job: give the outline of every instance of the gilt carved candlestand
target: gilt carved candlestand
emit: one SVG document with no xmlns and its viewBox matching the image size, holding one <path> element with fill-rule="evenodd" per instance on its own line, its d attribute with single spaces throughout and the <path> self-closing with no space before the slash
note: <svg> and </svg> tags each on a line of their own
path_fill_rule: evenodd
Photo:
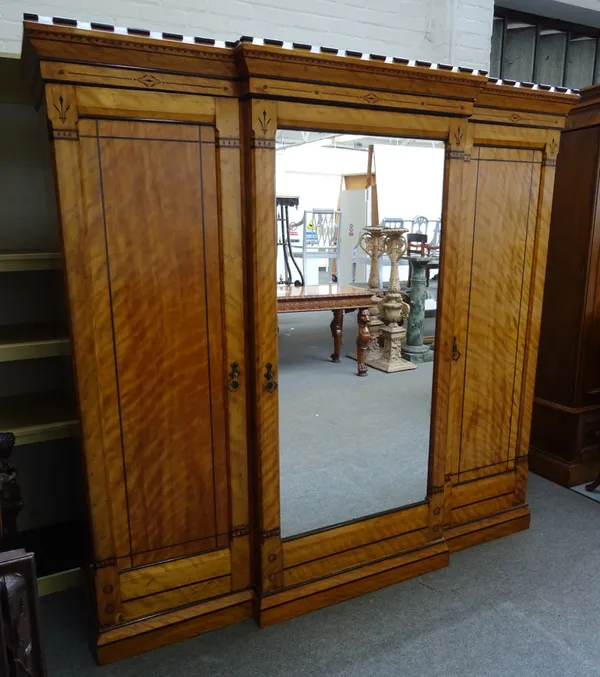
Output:
<svg viewBox="0 0 600 677">
<path fill-rule="evenodd" d="M 407 360 L 414 363 L 428 362 L 433 360 L 433 352 L 430 347 L 424 344 L 424 328 L 426 289 L 426 275 L 427 265 L 430 261 L 430 257 L 410 257 L 410 263 L 412 270 L 410 297 L 410 315 L 408 319 L 406 342 L 402 349 L 402 356 Z"/>
<path fill-rule="evenodd" d="M 390 373 L 414 369 L 416 365 L 402 358 L 401 347 L 404 330 L 402 326 L 410 311 L 408 304 L 402 298 L 400 282 L 398 271 L 398 261 L 406 251 L 407 245 L 405 237 L 406 229 L 389 229 L 385 234 L 383 245 L 383 252 L 389 257 L 391 266 L 390 278 L 385 300 L 381 305 L 382 317 L 385 324 L 381 329 L 381 335 L 383 339 L 383 345 L 378 356 L 374 359 L 367 358 L 367 364 L 377 369 Z"/>
<path fill-rule="evenodd" d="M 366 227 L 359 240 L 359 247 L 371 258 L 368 288 L 373 294 L 372 299 L 373 304 L 369 311 L 369 317 L 368 326 L 370 338 L 366 350 L 366 361 L 379 359 L 381 353 L 380 336 L 384 324 L 380 318 L 381 312 L 380 308 L 383 301 L 383 295 L 379 273 L 379 259 L 384 253 L 383 245 L 385 229 L 378 226 Z M 356 360 L 356 352 L 347 355 Z"/>
</svg>

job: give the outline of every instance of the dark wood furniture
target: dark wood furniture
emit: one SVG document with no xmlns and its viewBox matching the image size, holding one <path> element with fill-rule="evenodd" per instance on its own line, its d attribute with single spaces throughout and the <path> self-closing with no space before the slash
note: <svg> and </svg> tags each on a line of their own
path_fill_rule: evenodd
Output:
<svg viewBox="0 0 600 677">
<path fill-rule="evenodd" d="M 20 489 L 17 479 L 17 467 L 10 458 L 16 441 L 15 434 L 8 432 L 0 432 L 0 544 L 4 541 L 5 543 L 14 538 L 17 532 L 17 515 L 23 508 Z"/>
<path fill-rule="evenodd" d="M 41 618 L 39 612 L 37 584 L 34 555 L 23 550 L 0 552 L 0 675 L 8 677 L 45 677 L 46 673 L 40 630 Z"/>
<path fill-rule="evenodd" d="M 421 233 L 409 233 L 406 235 L 407 243 L 407 250 L 405 255 L 409 262 L 409 268 L 408 287 L 411 287 L 412 275 L 412 266 L 410 257 L 414 256 L 421 257 L 432 257 L 428 263 L 426 269 L 426 285 L 428 288 L 430 281 L 430 271 L 433 269 L 439 269 L 440 249 L 439 245 L 429 245 L 427 242 L 428 235 Z"/>
<path fill-rule="evenodd" d="M 357 323 L 358 327 L 357 340 L 357 359 L 358 365 L 357 372 L 358 376 L 366 376 L 368 372 L 365 362 L 365 351 L 370 339 L 368 324 L 369 316 L 369 308 L 372 304 L 372 292 L 346 285 L 331 284 L 327 285 L 289 286 L 277 285 L 277 312 L 282 313 L 327 310 L 333 312 L 333 318 L 330 325 L 334 346 L 334 350 L 330 357 L 332 362 L 339 363 L 341 348 L 343 340 L 343 324 L 345 311 L 357 310 Z"/>
<path fill-rule="evenodd" d="M 600 471 L 600 225 L 598 206 L 600 186 L 600 86 L 583 89 L 581 100 L 568 117 L 557 165 L 550 234 L 531 437 L 530 466 L 535 472 L 565 486 L 571 486 L 594 480 Z"/>
<path fill-rule="evenodd" d="M 101 24 L 85 31 L 58 18 L 54 25 L 25 21 L 24 53 L 39 77 L 53 141 L 94 550 L 90 569 L 98 624 L 97 655 L 105 663 L 254 615 L 263 626 L 447 565 L 450 553 L 528 527 L 527 454 L 550 204 L 561 128 L 576 96 L 492 82 L 475 73 L 327 53 L 242 42 L 220 47 L 167 34 L 161 39 L 120 34 Z M 290 540 L 280 538 L 276 259 L 275 141 L 277 127 L 433 139 L 446 143 L 441 274 L 439 284 L 429 476 L 425 501 Z"/>
</svg>

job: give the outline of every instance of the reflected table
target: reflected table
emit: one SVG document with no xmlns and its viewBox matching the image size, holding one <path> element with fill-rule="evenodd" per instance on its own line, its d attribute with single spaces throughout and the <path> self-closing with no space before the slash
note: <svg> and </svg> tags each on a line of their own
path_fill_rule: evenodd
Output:
<svg viewBox="0 0 600 677">
<path fill-rule="evenodd" d="M 303 312 L 325 310 L 332 311 L 333 315 L 330 327 L 334 343 L 334 350 L 330 357 L 332 362 L 339 363 L 343 332 L 343 324 L 344 312 L 351 310 L 358 310 L 357 319 L 358 326 L 357 339 L 357 350 L 358 376 L 366 376 L 368 371 L 365 362 L 365 352 L 370 339 L 370 334 L 368 325 L 369 317 L 369 309 L 373 304 L 371 291 L 354 287 L 347 285 L 330 284 L 302 286 L 277 285 L 277 313 Z"/>
</svg>

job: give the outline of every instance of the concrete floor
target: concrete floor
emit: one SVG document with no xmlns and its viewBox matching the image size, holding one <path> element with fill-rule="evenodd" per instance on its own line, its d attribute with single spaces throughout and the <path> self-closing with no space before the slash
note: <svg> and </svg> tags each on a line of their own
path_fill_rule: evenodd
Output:
<svg viewBox="0 0 600 677">
<path fill-rule="evenodd" d="M 344 344 L 339 364 L 330 363 L 329 358 L 334 346 L 329 328 L 331 312 L 316 312 L 283 314 L 279 316 L 279 366 L 278 375 L 281 496 L 281 530 L 284 537 L 340 523 L 424 500 L 426 495 L 430 433 L 430 418 L 433 380 L 433 363 L 420 364 L 416 370 L 389 374 L 371 368 L 366 378 L 357 377 L 357 363 L 345 355 L 355 347 L 357 327 L 355 313 L 348 313 L 345 318 Z"/>
<path fill-rule="evenodd" d="M 95 667 L 88 645 L 85 596 L 82 591 L 71 591 L 42 599 L 49 677 L 529 677 L 600 677 L 600 614 L 597 607 L 600 594 L 600 503 L 531 475 L 529 493 L 533 525 L 526 531 L 454 554 L 448 568 L 261 630 L 251 620 L 102 668 Z"/>
</svg>

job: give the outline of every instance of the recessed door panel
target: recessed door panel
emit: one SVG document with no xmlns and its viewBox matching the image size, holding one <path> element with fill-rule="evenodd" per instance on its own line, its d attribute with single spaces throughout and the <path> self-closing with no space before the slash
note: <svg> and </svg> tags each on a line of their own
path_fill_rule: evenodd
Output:
<svg viewBox="0 0 600 677">
<path fill-rule="evenodd" d="M 531 273 L 532 251 L 535 235 L 541 154 L 534 151 L 491 148 L 476 148 L 471 162 L 477 163 L 474 218 L 465 355 L 464 391 L 459 466 L 460 474 L 479 468 L 486 475 L 506 470 L 508 461 L 515 456 L 524 347 Z"/>
<path fill-rule="evenodd" d="M 110 326 L 115 368 L 114 388 L 116 392 L 129 538 L 128 554 L 132 567 L 227 545 L 228 509 L 223 349 L 214 131 L 207 126 L 113 121 L 98 121 L 95 147 L 98 165 L 110 310 Z"/>
</svg>

